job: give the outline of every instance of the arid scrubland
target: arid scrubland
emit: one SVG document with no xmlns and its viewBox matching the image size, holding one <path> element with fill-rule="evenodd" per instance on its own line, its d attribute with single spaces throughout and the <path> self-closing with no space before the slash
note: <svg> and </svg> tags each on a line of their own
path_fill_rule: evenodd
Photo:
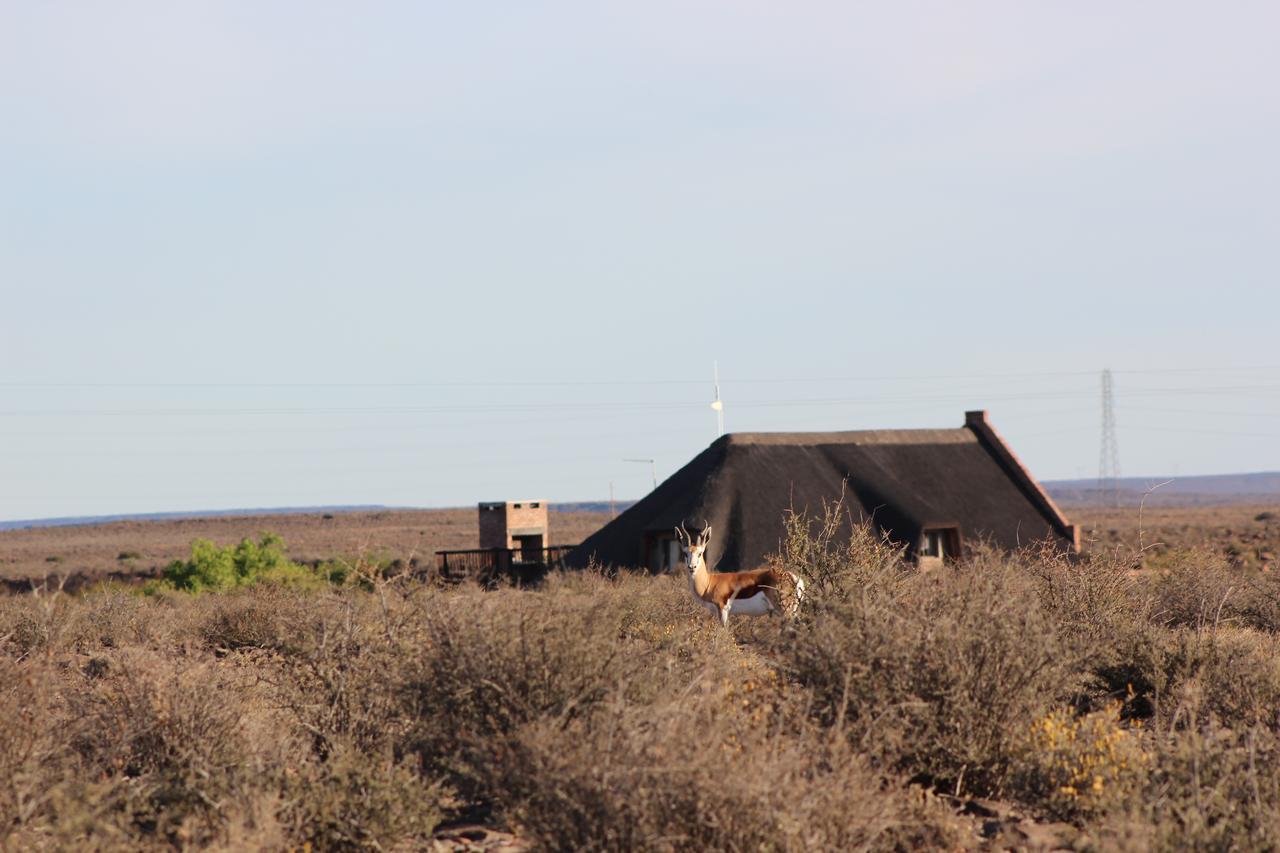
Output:
<svg viewBox="0 0 1280 853">
<path fill-rule="evenodd" d="M 8 579 L 24 590 L 32 578 L 72 576 L 90 585 L 116 577 L 149 576 L 188 553 L 193 539 L 205 538 L 222 544 L 260 535 L 264 530 L 276 533 L 289 543 L 292 558 L 302 562 L 320 562 L 339 555 L 373 551 L 409 564 L 430 565 L 435 550 L 476 548 L 478 529 L 475 507 L 466 509 L 378 510 L 285 513 L 274 515 L 230 515 L 150 520 L 126 520 L 97 524 L 19 528 L 0 531 L 0 585 Z M 575 544 L 610 520 L 608 512 L 556 511 L 551 515 L 551 544 Z"/>
<path fill-rule="evenodd" d="M 799 620 L 737 620 L 725 631 L 691 600 L 683 578 L 554 574 L 539 590 L 442 587 L 358 568 L 340 584 L 298 584 L 286 574 L 219 592 L 101 590 L 73 597 L 50 590 L 0 599 L 0 847 L 410 849 L 427 845 L 437 824 L 462 817 L 507 827 L 538 848 L 632 850 L 979 849 L 1008 842 L 997 825 L 958 813 L 987 800 L 1066 830 L 1077 847 L 1100 849 L 1274 849 L 1280 846 L 1280 582 L 1204 551 L 1167 551 L 1159 571 L 1132 572 L 1132 552 L 1095 553 L 1078 560 L 1032 548 L 1012 556 L 979 550 L 961 564 L 922 575 L 866 530 L 843 542 L 820 519 L 798 520 L 778 559 L 810 580 L 810 598 Z"/>
</svg>

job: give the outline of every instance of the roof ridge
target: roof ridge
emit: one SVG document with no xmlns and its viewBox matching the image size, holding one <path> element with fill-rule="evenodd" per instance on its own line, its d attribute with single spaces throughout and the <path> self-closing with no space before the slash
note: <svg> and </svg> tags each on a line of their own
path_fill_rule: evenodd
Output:
<svg viewBox="0 0 1280 853">
<path fill-rule="evenodd" d="M 728 446 L 777 445 L 819 446 L 826 444 L 875 444 L 968 443 L 976 439 L 966 426 L 937 428 L 891 428 L 860 430 L 802 432 L 743 432 L 727 433 L 712 444 L 723 444 Z"/>
</svg>

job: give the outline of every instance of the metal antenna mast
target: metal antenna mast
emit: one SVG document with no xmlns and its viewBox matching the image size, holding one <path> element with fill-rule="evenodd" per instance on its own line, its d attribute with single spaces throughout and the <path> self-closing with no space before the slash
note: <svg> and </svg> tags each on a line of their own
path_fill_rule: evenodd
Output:
<svg viewBox="0 0 1280 853">
<path fill-rule="evenodd" d="M 1101 440 L 1099 462 L 1098 487 L 1098 499 L 1103 506 L 1119 507 L 1119 487 L 1118 480 L 1121 475 L 1115 429 L 1113 384 L 1111 369 L 1104 369 L 1101 374 L 1102 410 Z"/>
<path fill-rule="evenodd" d="M 713 368 L 714 388 L 715 394 L 714 399 L 710 406 L 717 414 L 717 422 L 718 428 L 717 437 L 724 435 L 724 405 L 720 395 L 720 389 L 718 377 L 718 362 L 713 362 Z"/>
</svg>

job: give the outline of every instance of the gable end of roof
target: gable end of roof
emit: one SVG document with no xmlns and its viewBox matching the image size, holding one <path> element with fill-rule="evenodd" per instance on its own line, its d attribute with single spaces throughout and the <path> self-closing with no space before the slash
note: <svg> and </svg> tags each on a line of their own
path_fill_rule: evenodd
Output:
<svg viewBox="0 0 1280 853">
<path fill-rule="evenodd" d="M 966 411 L 965 425 L 992 454 L 1012 479 L 1020 485 L 1025 492 L 1067 540 L 1071 542 L 1073 551 L 1079 553 L 1081 544 L 1079 528 L 1068 520 L 1066 516 L 989 422 L 986 410 Z"/>
</svg>

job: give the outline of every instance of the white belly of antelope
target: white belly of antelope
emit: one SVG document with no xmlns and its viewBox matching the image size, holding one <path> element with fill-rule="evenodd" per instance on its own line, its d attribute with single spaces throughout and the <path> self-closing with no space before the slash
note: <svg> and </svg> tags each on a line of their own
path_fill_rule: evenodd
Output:
<svg viewBox="0 0 1280 853">
<path fill-rule="evenodd" d="M 747 597 L 732 599 L 728 606 L 729 615 L 754 616 L 761 616 L 766 615 L 773 611 L 773 607 L 767 596 L 761 592 Z M 720 610 L 714 603 L 697 598 L 716 618 L 721 616 Z"/>
</svg>

